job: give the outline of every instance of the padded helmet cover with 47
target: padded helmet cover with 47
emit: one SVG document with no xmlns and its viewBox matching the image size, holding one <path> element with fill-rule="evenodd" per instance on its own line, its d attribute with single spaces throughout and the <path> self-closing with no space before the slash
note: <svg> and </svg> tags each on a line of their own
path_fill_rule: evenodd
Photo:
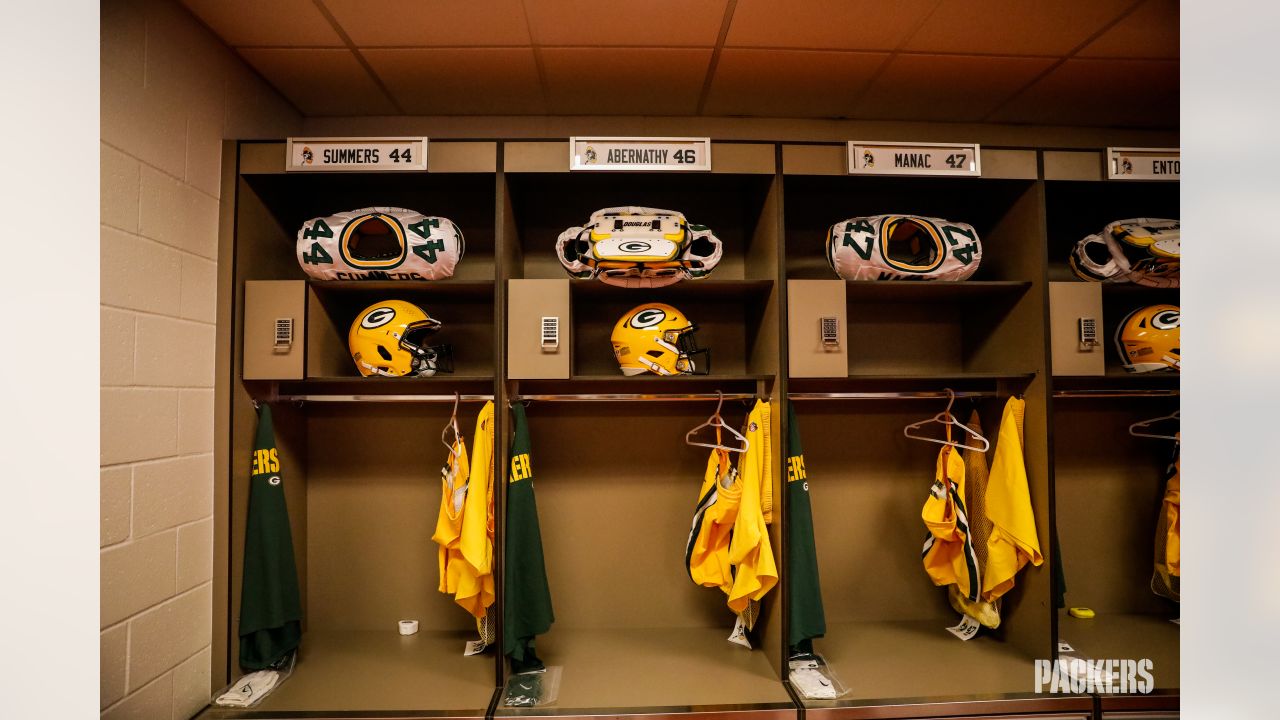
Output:
<svg viewBox="0 0 1280 720">
<path fill-rule="evenodd" d="M 711 350 L 699 347 L 696 338 L 697 327 L 682 313 L 672 306 L 661 303 L 645 303 L 626 312 L 615 325 L 611 338 L 614 354 L 624 375 L 637 375 L 648 372 L 664 376 L 682 374 L 709 374 Z"/>
<path fill-rule="evenodd" d="M 447 344 L 428 345 L 426 341 L 442 327 L 442 323 L 414 304 L 399 300 L 388 300 L 368 306 L 357 315 L 349 330 L 348 340 L 350 353 L 361 376 L 414 377 L 432 376 L 439 372 L 453 372 L 452 346 Z"/>
<path fill-rule="evenodd" d="M 915 215 L 880 215 L 852 218 L 836 223 L 829 228 L 826 239 L 826 260 L 840 277 L 849 280 L 964 280 L 976 273 L 982 258 L 982 245 L 973 226 L 965 223 Z"/>
</svg>

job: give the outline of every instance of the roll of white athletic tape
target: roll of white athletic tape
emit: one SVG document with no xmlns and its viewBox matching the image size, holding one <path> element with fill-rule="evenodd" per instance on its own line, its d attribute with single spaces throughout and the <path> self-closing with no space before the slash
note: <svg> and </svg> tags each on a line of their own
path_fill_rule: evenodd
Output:
<svg viewBox="0 0 1280 720">
<path fill-rule="evenodd" d="M 419 628 L 419 621 L 415 620 L 401 620 L 399 623 L 399 633 L 402 635 L 412 635 L 417 633 Z"/>
</svg>

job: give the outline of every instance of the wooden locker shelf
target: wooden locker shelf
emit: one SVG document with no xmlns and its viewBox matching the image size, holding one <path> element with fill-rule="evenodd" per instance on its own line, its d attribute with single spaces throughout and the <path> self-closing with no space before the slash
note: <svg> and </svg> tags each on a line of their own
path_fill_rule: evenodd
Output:
<svg viewBox="0 0 1280 720">
<path fill-rule="evenodd" d="M 880 704 L 895 704 L 928 697 L 961 699 L 987 695 L 1006 696 L 1028 695 L 1033 686 L 1030 680 L 1033 667 L 1024 653 L 984 633 L 965 643 L 943 629 L 955 621 L 829 622 L 827 636 L 817 642 L 821 653 L 849 691 L 844 697 L 834 700 L 803 699 L 806 710 Z"/>
<path fill-rule="evenodd" d="M 767 374 L 680 376 L 663 377 L 651 375 L 626 377 L 619 375 L 572 376 L 569 380 L 526 380 L 512 381 L 512 395 L 587 395 L 610 394 L 647 395 L 656 397 L 692 394 L 706 394 L 713 395 L 718 391 L 728 394 L 750 394 L 767 398 L 775 376 Z"/>
<path fill-rule="evenodd" d="M 765 654 L 730 644 L 726 640 L 730 626 L 720 628 L 701 627 L 624 629 L 618 628 L 580 629 L 558 628 L 538 639 L 538 653 L 547 665 L 563 667 L 558 701 L 552 706 L 526 709 L 497 706 L 495 716 L 548 716 L 652 714 L 717 711 L 749 714 L 753 717 L 796 718 L 796 709 Z"/>
<path fill-rule="evenodd" d="M 322 293 L 360 293 L 383 294 L 393 297 L 403 294 L 428 297 L 447 296 L 470 297 L 485 297 L 493 295 L 495 282 L 491 280 L 461 280 L 449 278 L 435 281 L 349 281 L 337 280 L 331 281 L 309 280 L 308 285 Z"/>
<path fill-rule="evenodd" d="M 569 282 L 572 297 L 595 301 L 599 299 L 624 299 L 635 304 L 648 301 L 677 302 L 683 299 L 714 298 L 725 298 L 740 299 L 768 294 L 774 287 L 774 280 L 718 279 L 714 275 L 705 279 L 685 281 L 661 288 L 644 289 L 619 287 L 592 280 L 576 280 Z"/>
<path fill-rule="evenodd" d="M 963 281 L 846 281 L 846 298 L 851 301 L 867 302 L 902 303 L 956 301 L 969 302 L 973 301 L 992 302 L 1000 300 L 1012 301 L 1022 296 L 1032 285 L 1031 281 L 1008 280 L 982 281 L 967 280 Z"/>
<path fill-rule="evenodd" d="M 462 657 L 463 644 L 474 637 L 474 633 L 423 631 L 411 636 L 400 636 L 395 630 L 383 631 L 310 631 L 305 634 L 296 669 L 287 681 L 255 707 L 246 709 L 209 708 L 200 717 L 209 720 L 233 720 L 242 718 L 333 717 L 334 708 L 360 708 L 378 717 L 484 718 L 494 693 L 492 655 Z"/>
<path fill-rule="evenodd" d="M 1090 659 L 1137 659 L 1146 658 L 1152 660 L 1156 690 L 1175 690 L 1180 687 L 1180 626 L 1172 622 L 1168 615 L 1098 612 L 1093 619 L 1080 619 L 1072 617 L 1064 610 L 1059 612 L 1059 637 L 1073 647 L 1077 656 Z"/>
</svg>

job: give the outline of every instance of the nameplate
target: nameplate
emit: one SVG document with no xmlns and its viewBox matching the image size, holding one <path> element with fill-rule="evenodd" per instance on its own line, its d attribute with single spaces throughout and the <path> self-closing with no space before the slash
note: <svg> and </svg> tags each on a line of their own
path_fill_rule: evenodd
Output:
<svg viewBox="0 0 1280 720">
<path fill-rule="evenodd" d="M 410 137 L 406 138 L 288 138 L 286 171 L 303 172 L 423 172 L 427 170 L 427 137 Z"/>
<path fill-rule="evenodd" d="M 1108 180 L 1180 180 L 1180 148 L 1146 148 L 1108 147 L 1107 152 L 1107 164 Z"/>
<path fill-rule="evenodd" d="M 861 175 L 912 175 L 977 177 L 981 175 L 980 145 L 975 144 L 913 143 L 848 141 L 848 174 Z"/>
<path fill-rule="evenodd" d="M 710 138 L 637 138 L 615 137 L 572 137 L 570 141 L 570 171 L 677 171 L 706 172 L 711 170 Z"/>
</svg>

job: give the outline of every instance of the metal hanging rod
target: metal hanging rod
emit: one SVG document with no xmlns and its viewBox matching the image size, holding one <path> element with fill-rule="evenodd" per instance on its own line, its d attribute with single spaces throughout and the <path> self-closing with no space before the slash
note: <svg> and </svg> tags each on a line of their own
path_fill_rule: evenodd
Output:
<svg viewBox="0 0 1280 720">
<path fill-rule="evenodd" d="M 722 396 L 724 400 L 756 400 L 758 396 L 752 393 L 700 393 L 664 394 L 607 393 L 585 393 L 581 394 L 524 394 L 512 396 L 511 401 L 565 402 L 645 401 L 702 401 L 719 400 Z"/>
<path fill-rule="evenodd" d="M 376 402 L 399 403 L 451 403 L 457 400 L 463 402 L 477 402 L 490 401 L 494 399 L 493 394 L 429 395 L 326 395 L 280 395 L 272 401 L 289 402 Z"/>
<path fill-rule="evenodd" d="M 944 391 L 902 391 L 864 392 L 832 392 L 828 393 L 814 392 L 795 392 L 787 394 L 790 400 L 863 400 L 886 399 L 946 399 L 952 396 Z M 955 399 L 970 398 L 991 398 L 1000 397 L 999 393 L 992 391 L 954 391 L 953 395 Z"/>
<path fill-rule="evenodd" d="M 1053 397 L 1058 398 L 1126 398 L 1149 397 L 1180 397 L 1180 389 L 1143 389 L 1121 390 L 1083 390 L 1058 390 L 1053 392 Z"/>
</svg>

